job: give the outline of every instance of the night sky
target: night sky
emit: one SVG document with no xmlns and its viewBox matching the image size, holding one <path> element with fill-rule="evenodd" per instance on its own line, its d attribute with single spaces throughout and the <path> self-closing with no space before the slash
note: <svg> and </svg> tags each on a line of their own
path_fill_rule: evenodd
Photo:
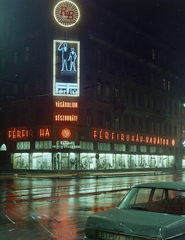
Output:
<svg viewBox="0 0 185 240">
<path fill-rule="evenodd" d="M 99 4 L 100 13 L 102 8 L 107 9 L 108 12 L 111 13 L 114 20 L 114 15 L 118 15 L 131 24 L 136 26 L 147 33 L 180 52 L 185 54 L 185 0 L 72 0 L 80 7 L 89 6 L 89 14 L 91 10 L 91 2 Z M 51 21 L 53 21 L 53 7 L 59 0 L 20 0 L 1 0 L 0 7 L 0 33 L 3 34 L 4 28 L 5 25 L 9 25 L 13 34 L 23 34 L 34 29 L 36 27 L 46 25 Z M 99 12 L 93 13 L 92 22 L 93 24 L 93 17 L 98 17 Z M 114 34 L 114 28 L 109 30 Z M 82 18 L 85 17 L 82 10 Z M 45 14 L 42 10 L 46 10 Z"/>
</svg>

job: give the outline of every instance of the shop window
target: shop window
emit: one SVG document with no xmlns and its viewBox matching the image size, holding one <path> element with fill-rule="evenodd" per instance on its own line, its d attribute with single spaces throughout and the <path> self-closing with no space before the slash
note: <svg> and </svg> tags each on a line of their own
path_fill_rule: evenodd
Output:
<svg viewBox="0 0 185 240">
<path fill-rule="evenodd" d="M 51 170 L 52 168 L 52 154 L 50 153 L 33 153 L 32 156 L 32 163 L 30 167 L 30 169 L 45 170 Z"/>
<path fill-rule="evenodd" d="M 94 153 L 81 153 L 80 156 L 80 170 L 84 170 L 97 169 L 97 165 L 96 154 Z"/>
<path fill-rule="evenodd" d="M 13 169 L 29 169 L 29 153 L 14 153 L 13 156 Z"/>
</svg>

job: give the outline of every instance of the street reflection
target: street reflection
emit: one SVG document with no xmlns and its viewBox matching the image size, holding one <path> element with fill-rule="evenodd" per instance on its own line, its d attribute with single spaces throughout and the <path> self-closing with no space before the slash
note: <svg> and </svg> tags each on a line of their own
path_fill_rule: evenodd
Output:
<svg viewBox="0 0 185 240">
<path fill-rule="evenodd" d="M 60 179 L 8 179 L 10 180 L 1 179 L 0 192 L 1 210 L 0 239 L 30 239 L 69 239 L 74 240 L 83 239 L 85 222 L 88 216 L 96 212 L 104 211 L 113 208 L 115 208 L 131 187 L 139 183 L 155 181 L 185 181 L 185 174 L 178 174 L 172 175 L 168 175 L 121 177 L 113 178 L 91 179 L 74 179 L 70 180 Z"/>
</svg>

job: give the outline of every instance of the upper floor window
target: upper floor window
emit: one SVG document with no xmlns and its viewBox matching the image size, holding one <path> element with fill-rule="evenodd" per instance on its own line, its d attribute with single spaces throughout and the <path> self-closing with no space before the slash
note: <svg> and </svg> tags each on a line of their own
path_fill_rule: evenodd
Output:
<svg viewBox="0 0 185 240">
<path fill-rule="evenodd" d="M 98 95 L 101 95 L 102 93 L 102 83 L 100 79 L 98 79 L 97 84 L 97 91 Z"/>
<path fill-rule="evenodd" d="M 110 97 L 110 83 L 106 83 L 106 89 L 105 87 L 106 93 L 106 97 Z"/>
<path fill-rule="evenodd" d="M 168 81 L 168 91 L 170 91 L 170 81 Z"/>
<path fill-rule="evenodd" d="M 152 49 L 152 59 L 155 60 L 155 51 L 156 50 Z"/>
<path fill-rule="evenodd" d="M 30 61 L 29 60 L 29 47 L 25 47 L 24 60 L 26 62 Z"/>
<path fill-rule="evenodd" d="M 14 52 L 13 59 L 14 64 L 17 64 L 18 60 L 18 53 L 16 52 Z"/>
<path fill-rule="evenodd" d="M 163 89 L 166 89 L 166 81 L 167 80 L 163 79 Z"/>
</svg>

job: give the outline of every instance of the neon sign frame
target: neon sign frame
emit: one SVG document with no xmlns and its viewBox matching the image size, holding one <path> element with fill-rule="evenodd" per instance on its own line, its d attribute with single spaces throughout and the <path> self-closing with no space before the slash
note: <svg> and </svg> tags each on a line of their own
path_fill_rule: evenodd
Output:
<svg viewBox="0 0 185 240">
<path fill-rule="evenodd" d="M 76 97 L 80 96 L 80 42 L 78 41 L 60 40 L 53 40 L 53 95 L 56 96 L 65 96 Z M 71 48 L 71 53 L 70 51 Z"/>
</svg>

